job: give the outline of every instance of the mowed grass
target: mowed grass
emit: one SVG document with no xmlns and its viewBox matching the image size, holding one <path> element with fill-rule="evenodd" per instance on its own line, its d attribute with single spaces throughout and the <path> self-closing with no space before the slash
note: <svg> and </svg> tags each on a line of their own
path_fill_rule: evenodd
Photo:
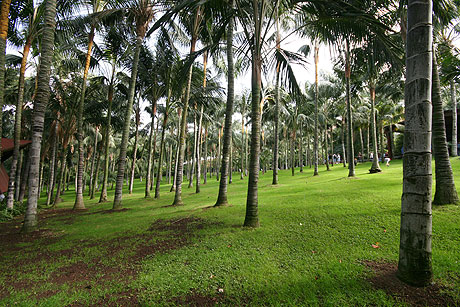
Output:
<svg viewBox="0 0 460 307">
<path fill-rule="evenodd" d="M 279 185 L 271 186 L 272 173 L 260 174 L 259 189 L 259 214 L 261 227 L 257 229 L 243 228 L 246 200 L 247 178 L 241 181 L 237 173 L 228 189 L 230 207 L 207 208 L 215 204 L 219 184 L 215 178 L 208 178 L 208 185 L 201 185 L 201 194 L 196 194 L 184 184 L 183 193 L 184 206 L 170 208 L 174 196 L 167 184 L 161 185 L 161 199 L 144 199 L 144 182 L 136 181 L 133 195 L 123 194 L 123 206 L 130 210 L 106 214 L 100 213 L 111 208 L 111 203 L 97 204 L 97 200 L 84 199 L 89 212 L 75 214 L 73 219 L 53 218 L 45 219 L 39 227 L 48 229 L 53 235 L 53 240 L 43 236 L 32 242 L 20 242 L 12 253 L 0 252 L 0 284 L 8 295 L 1 296 L 0 305 L 23 305 L 62 306 L 70 304 L 107 304 L 132 305 L 118 299 L 134 297 L 143 306 L 187 304 L 191 297 L 226 305 L 321 306 L 383 306 L 404 305 L 401 301 L 373 288 L 367 280 L 373 273 L 362 261 L 382 261 L 396 263 L 398 258 L 400 213 L 402 186 L 402 161 L 394 161 L 379 174 L 368 174 L 369 163 L 357 165 L 355 179 L 347 179 L 348 170 L 341 165 L 336 165 L 328 172 L 320 165 L 320 176 L 312 177 L 312 169 L 306 168 L 292 176 L 290 171 L 280 171 Z M 433 208 L 433 266 L 435 282 L 447 287 L 447 291 L 455 300 L 460 301 L 460 207 L 454 205 Z M 173 242 L 183 235 L 170 230 L 150 227 L 158 220 L 171 220 L 175 223 L 188 218 L 200 219 L 201 227 L 186 228 L 191 234 L 188 243 L 144 254 L 134 265 L 132 260 L 141 241 L 152 245 Z M 102 264 L 120 272 L 107 279 L 93 277 L 55 283 L 53 277 L 65 268 L 81 262 L 89 267 Z M 59 208 L 71 208 L 74 200 L 74 191 L 67 191 Z M 451 159 L 458 186 L 460 182 L 460 159 Z M 106 252 L 124 237 L 124 248 Z M 54 256 L 37 258 L 30 257 L 44 252 Z M 127 266 L 135 270 L 135 274 L 124 274 Z M 101 270 L 93 274 L 104 274 Z"/>
</svg>

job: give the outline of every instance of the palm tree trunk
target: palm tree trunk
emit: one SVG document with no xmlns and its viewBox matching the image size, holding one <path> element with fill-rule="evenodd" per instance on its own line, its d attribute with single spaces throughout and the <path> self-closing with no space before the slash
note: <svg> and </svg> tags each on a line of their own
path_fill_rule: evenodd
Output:
<svg viewBox="0 0 460 307">
<path fill-rule="evenodd" d="M 314 103 L 315 107 L 314 116 L 314 167 L 314 176 L 315 176 L 319 175 L 318 170 L 318 137 L 319 139 L 318 132 L 318 56 L 319 48 L 317 44 L 317 41 L 315 40 L 314 54 L 315 68 L 315 92 Z"/>
<path fill-rule="evenodd" d="M 201 166 L 202 168 L 201 161 L 201 153 L 202 133 L 202 124 L 204 108 L 204 106 L 202 103 L 201 107 L 199 120 L 198 125 L 197 145 L 196 152 L 196 189 L 195 193 L 200 193 L 201 175 Z"/>
<path fill-rule="evenodd" d="M 384 134 L 384 122 L 382 121 L 380 125 L 380 130 L 381 142 L 380 140 L 381 146 L 381 152 L 380 154 L 382 164 L 384 162 L 385 150 L 386 149 L 384 143 L 385 143 Z"/>
<path fill-rule="evenodd" d="M 295 150 L 294 146 L 295 140 L 294 142 L 295 136 L 295 130 L 291 131 L 290 146 L 290 155 L 291 173 L 293 177 L 295 174 Z"/>
<path fill-rule="evenodd" d="M 346 85 L 346 94 L 347 116 L 347 151 L 349 172 L 348 177 L 354 177 L 355 175 L 354 157 L 353 136 L 353 131 L 352 112 L 350 92 L 350 79 L 351 73 L 349 49 L 349 43 L 347 39 L 346 44 L 346 65 L 345 69 Z"/>
<path fill-rule="evenodd" d="M 137 160 L 137 150 L 139 131 L 140 118 L 140 114 L 139 105 L 136 109 L 136 125 L 135 132 L 134 149 L 132 165 L 129 185 L 128 194 L 132 194 L 135 176 L 135 168 Z"/>
<path fill-rule="evenodd" d="M 273 175 L 272 184 L 274 185 L 278 184 L 278 167 L 279 161 L 278 163 L 279 157 L 279 114 L 280 110 L 279 101 L 280 92 L 279 88 L 280 76 L 280 64 L 278 61 L 276 69 L 275 90 L 275 101 L 274 120 L 275 124 L 274 131 L 274 136 L 273 159 Z M 275 16 L 276 24 L 276 46 L 279 51 L 280 47 L 280 42 L 279 19 L 279 1 L 277 1 L 275 11 L 276 9 L 276 18 Z"/>
<path fill-rule="evenodd" d="M 149 187 L 150 191 L 153 190 L 153 184 L 155 180 L 155 162 L 156 150 L 157 138 L 159 127 L 159 122 L 157 119 L 156 125 L 153 136 L 153 146 L 152 155 L 153 155 L 151 168 L 151 172 L 152 176 Z"/>
<path fill-rule="evenodd" d="M 219 181 L 219 171 L 221 163 L 221 128 L 218 127 L 218 144 L 216 160 L 216 164 L 215 168 L 216 172 L 216 181 Z"/>
<path fill-rule="evenodd" d="M 456 88 L 455 83 L 453 79 L 451 79 L 450 83 L 450 87 L 452 103 L 452 143 L 451 154 L 452 158 L 457 156 L 457 107 L 456 92 Z"/>
<path fill-rule="evenodd" d="M 184 99 L 184 106 L 182 110 L 182 113 L 179 136 L 178 151 L 179 151 L 177 165 L 177 174 L 175 180 L 176 184 L 175 191 L 175 197 L 172 205 L 174 206 L 183 205 L 182 198 L 182 188 L 183 174 L 185 151 L 185 144 L 187 121 L 187 117 L 191 86 L 193 67 L 192 65 L 189 70 L 188 80 L 187 85 L 186 91 Z M 197 39 L 195 35 L 191 40 L 190 53 L 195 52 L 195 47 Z M 196 14 L 199 14 L 200 9 L 198 9 Z"/>
<path fill-rule="evenodd" d="M 436 186 L 433 204 L 436 205 L 455 204 L 459 201 L 457 192 L 455 186 L 453 173 L 449 157 L 446 135 L 444 115 L 441 96 L 441 88 L 435 53 L 433 53 L 432 82 L 432 103 L 433 109 L 432 120 L 433 142 L 433 150 L 435 161 L 435 170 L 436 174 L 435 179 L 436 181 L 435 188 Z"/>
<path fill-rule="evenodd" d="M 367 129 L 366 136 L 366 161 L 369 161 L 370 159 L 370 130 L 369 123 L 366 128 Z M 375 121 L 375 118 L 374 119 Z"/>
<path fill-rule="evenodd" d="M 346 167 L 346 157 L 345 142 L 345 127 L 344 129 L 345 124 L 345 120 L 343 118 L 342 122 L 342 126 L 341 128 L 342 138 L 341 136 L 342 149 L 343 157 L 342 158 L 343 166 Z"/>
<path fill-rule="evenodd" d="M 162 169 L 163 157 L 164 147 L 166 128 L 168 117 L 168 112 L 166 111 L 164 115 L 162 129 L 160 145 L 159 153 L 159 157 L 157 173 L 155 189 L 155 194 L 154 198 L 158 199 L 159 197 L 160 199 L 160 184 Z M 168 100 L 170 99 L 168 96 Z"/>
<path fill-rule="evenodd" d="M 301 120 L 299 132 L 300 134 L 299 151 L 299 161 L 300 171 L 302 174 L 303 170 L 303 162 L 304 164 L 303 157 L 303 125 Z"/>
<path fill-rule="evenodd" d="M 24 161 L 24 153 L 21 151 L 19 155 L 18 168 L 16 172 L 15 187 L 14 200 L 17 201 L 18 201 L 19 197 L 20 187 L 21 179 L 22 177 L 21 176 L 23 171 Z"/>
<path fill-rule="evenodd" d="M 359 133 L 360 143 L 361 147 L 360 156 L 362 160 L 363 163 L 364 159 L 364 140 L 362 131 L 362 127 L 359 127 Z"/>
<path fill-rule="evenodd" d="M 381 172 L 381 170 L 379 164 L 378 156 L 377 137 L 377 129 L 375 115 L 375 86 L 371 84 L 370 89 L 371 113 L 370 116 L 371 122 L 370 120 L 372 134 L 373 152 L 373 159 L 371 168 L 368 172 L 373 173 Z"/>
<path fill-rule="evenodd" d="M 135 93 L 135 87 L 136 83 L 139 59 L 140 50 L 142 46 L 143 36 L 137 36 L 134 54 L 133 63 L 129 88 L 128 104 L 127 104 L 124 124 L 120 149 L 117 174 L 113 207 L 114 210 L 118 210 L 122 208 L 122 199 L 123 179 L 125 174 L 126 162 L 126 156 L 129 134 L 129 130 L 131 122 L 131 116 L 132 112 Z"/>
<path fill-rule="evenodd" d="M 258 208 L 258 184 L 260 164 L 260 140 L 261 124 L 260 103 L 261 99 L 260 95 L 261 89 L 261 76 L 262 60 L 261 49 L 262 45 L 261 38 L 261 20 L 265 17 L 263 10 L 259 15 L 258 1 L 253 1 L 254 34 L 252 52 L 252 80 L 251 84 L 252 90 L 251 113 L 252 126 L 251 135 L 251 148 L 249 168 L 248 190 L 247 195 L 246 212 L 244 226 L 249 227 L 259 227 Z M 264 3 L 262 3 L 262 8 L 264 7 Z"/>
<path fill-rule="evenodd" d="M 53 203 L 53 207 L 57 207 L 55 206 L 63 200 L 60 198 L 62 187 L 62 186 L 64 183 L 64 178 L 66 166 L 66 158 L 67 150 L 66 148 L 62 148 L 61 160 L 60 164 L 61 166 L 60 171 L 57 188 L 56 194 Z"/>
<path fill-rule="evenodd" d="M 428 285 L 432 279 L 431 243 L 432 231 L 431 189 L 432 183 L 431 150 L 431 99 L 432 55 L 432 0 L 409 0 L 407 9 L 408 21 L 407 43 L 406 47 L 405 116 L 406 120 L 404 138 L 403 179 L 403 188 L 401 212 L 400 241 L 398 270 L 397 274 L 400 279 L 409 284 L 420 286 Z"/>
<path fill-rule="evenodd" d="M 231 184 L 232 184 L 233 166 L 233 139 L 230 143 L 230 153 L 229 176 L 228 174 L 229 178 L 228 183 Z"/>
<path fill-rule="evenodd" d="M 95 170 L 94 178 L 91 190 L 90 199 L 94 199 L 94 194 L 96 190 L 97 188 L 98 190 L 98 178 L 100 162 L 100 155 L 99 151 L 96 152 L 97 156 Z"/>
<path fill-rule="evenodd" d="M 148 145 L 148 159 L 147 168 L 146 179 L 145 194 L 145 198 L 151 197 L 150 196 L 150 189 L 152 180 L 153 180 L 152 176 L 152 172 L 153 158 L 154 160 L 152 146 L 153 146 L 152 142 L 154 133 L 154 122 L 157 106 L 157 100 L 153 99 L 151 107 L 152 109 L 151 123 L 149 136 Z"/>
<path fill-rule="evenodd" d="M 22 180 L 21 181 L 20 190 L 18 200 L 22 205 L 24 198 L 28 181 L 30 166 L 30 159 L 25 159 L 25 163 L 24 170 L 21 176 Z M 45 165 L 41 164 L 39 174 L 41 178 L 43 175 L 44 166 Z M 39 184 L 38 188 L 39 187 L 38 193 L 40 194 L 41 190 Z M 27 154 L 26 157 L 28 156 Z"/>
<path fill-rule="evenodd" d="M 326 167 L 327 171 L 330 171 L 329 162 L 328 144 L 328 138 L 327 131 L 328 131 L 327 127 L 327 123 L 325 123 L 324 132 L 324 143 L 325 155 L 325 159 Z"/>
<path fill-rule="evenodd" d="M 50 160 L 50 164 L 49 187 L 47 197 L 46 205 L 49 206 L 51 202 L 53 195 L 55 182 L 56 158 L 56 153 L 58 145 L 58 135 L 57 137 L 58 129 L 58 123 L 56 120 L 54 131 L 55 129 L 52 144 L 52 150 Z"/>
<path fill-rule="evenodd" d="M 45 2 L 45 9 L 44 24 L 42 29 L 41 50 L 40 62 L 38 72 L 38 83 L 37 90 L 34 101 L 34 108 L 32 124 L 32 131 L 31 144 L 29 148 L 29 154 L 30 166 L 28 182 L 28 187 L 29 191 L 28 195 L 27 206 L 24 223 L 22 229 L 26 232 L 34 230 L 37 224 L 37 203 L 39 196 L 39 178 L 40 160 L 41 142 L 43 134 L 44 126 L 45 109 L 50 97 L 50 91 L 49 84 L 53 53 L 56 9 L 56 0 L 49 0 Z"/>
<path fill-rule="evenodd" d="M 169 153 L 168 170 L 168 184 L 171 184 L 172 165 L 172 159 L 173 153 L 172 144 L 170 144 L 169 147 Z"/>
<path fill-rule="evenodd" d="M 193 181 L 194 173 L 196 165 L 196 154 L 198 146 L 198 139 L 197 126 L 196 111 L 194 115 L 193 135 L 194 138 L 193 143 L 193 151 L 190 155 L 191 159 L 191 164 L 189 167 L 189 173 L 190 171 L 188 188 L 194 187 L 193 186 Z"/>
<path fill-rule="evenodd" d="M 30 50 L 31 44 L 31 40 L 29 36 L 23 49 L 23 55 L 21 63 L 19 79 L 18 92 L 18 97 L 16 105 L 15 119 L 14 136 L 14 144 L 13 155 L 10 170 L 10 174 L 8 187 L 7 202 L 7 208 L 13 208 L 14 201 L 15 183 L 17 172 L 20 147 L 22 117 L 22 115 L 24 97 L 25 69 L 26 71 L 27 58 Z M 0 53 L 2 53 L 1 49 Z M 1 153 L 0 156 L 1 159 Z"/>
<path fill-rule="evenodd" d="M 204 144 L 204 157 L 203 174 L 204 172 L 203 184 L 207 184 L 207 180 L 208 164 L 208 125 L 206 122 L 205 127 L 205 131 L 204 135 L 205 139 Z"/>
<path fill-rule="evenodd" d="M 200 115 L 199 120 L 198 127 L 197 146 L 195 156 L 196 154 L 196 189 L 195 193 L 200 193 L 201 173 L 201 154 L 202 132 L 202 122 L 203 118 L 204 106 L 205 105 L 201 104 Z M 206 51 L 203 56 L 203 69 L 204 73 L 203 82 L 203 86 L 204 90 L 206 88 L 207 80 L 207 61 L 208 55 L 207 51 Z M 206 173 L 205 176 L 206 178 Z"/>
<path fill-rule="evenodd" d="M 227 190 L 228 187 L 227 182 L 228 172 L 231 171 L 231 164 L 229 165 L 229 161 L 231 152 L 232 132 L 232 122 L 234 99 L 234 74 L 233 51 L 233 28 L 234 26 L 233 19 L 230 19 L 227 31 L 227 65 L 228 69 L 227 76 L 227 101 L 225 115 L 225 120 L 223 138 L 223 148 L 221 168 L 221 176 L 219 186 L 218 198 L 215 206 L 223 206 L 228 205 Z M 234 1 L 232 1 L 232 7 Z"/>
<path fill-rule="evenodd" d="M 94 181 L 94 171 L 96 159 L 97 152 L 97 148 L 98 140 L 97 141 L 98 135 L 98 127 L 96 127 L 95 130 L 95 138 L 94 142 L 93 153 L 90 171 L 90 181 L 89 185 L 88 196 L 92 196 L 91 195 L 93 189 Z"/>
<path fill-rule="evenodd" d="M 76 210 L 81 210 L 85 209 L 83 197 L 83 189 L 84 191 L 83 182 L 84 171 L 83 168 L 84 161 L 83 138 L 83 121 L 84 105 L 85 95 L 87 84 L 87 79 L 91 57 L 91 53 L 93 44 L 95 28 L 92 24 L 88 38 L 88 47 L 86 57 L 81 94 L 78 107 L 77 120 L 77 131 L 78 149 L 79 155 L 78 164 L 77 185 L 76 190 L 77 190 L 75 203 L 73 209 Z"/>
<path fill-rule="evenodd" d="M 4 95 L 5 87 L 4 89 L 5 73 L 5 60 L 6 42 L 8 31 L 9 19 L 9 15 L 11 0 L 3 0 L 0 6 L 0 113 L 0 149 L 1 147 L 1 137 L 3 134 L 2 128 L 2 124 L 4 100 Z M 0 152 L 0 162 L 1 160 L 1 150 Z"/>
<path fill-rule="evenodd" d="M 107 195 L 107 191 L 109 171 L 109 167 L 110 159 L 109 155 L 110 145 L 110 140 L 112 104 L 113 98 L 114 84 L 116 68 L 116 63 L 114 59 L 112 62 L 112 74 L 110 83 L 108 91 L 108 106 L 106 124 L 105 134 L 104 153 L 104 172 L 103 179 L 102 188 L 100 196 L 99 203 L 108 202 Z"/>
</svg>

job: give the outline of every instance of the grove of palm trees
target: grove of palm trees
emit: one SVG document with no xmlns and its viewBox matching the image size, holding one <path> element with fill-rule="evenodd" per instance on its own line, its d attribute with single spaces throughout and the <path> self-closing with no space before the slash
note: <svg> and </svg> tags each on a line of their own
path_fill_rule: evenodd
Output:
<svg viewBox="0 0 460 307">
<path fill-rule="evenodd" d="M 460 78 L 460 2 L 452 0 L 77 0 L 2 0 L 0 7 L 0 135 L 0 306 L 397 306 L 460 306 L 460 212 L 456 183 L 460 182 L 460 160 L 457 156 L 457 97 Z"/>
</svg>

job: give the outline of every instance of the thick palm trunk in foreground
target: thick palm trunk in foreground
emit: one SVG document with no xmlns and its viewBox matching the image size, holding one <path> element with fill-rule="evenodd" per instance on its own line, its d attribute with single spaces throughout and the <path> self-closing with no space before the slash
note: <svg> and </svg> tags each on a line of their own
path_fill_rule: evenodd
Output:
<svg viewBox="0 0 460 307">
<path fill-rule="evenodd" d="M 401 217 L 399 258 L 397 275 L 400 279 L 409 284 L 420 286 L 428 285 L 432 279 L 431 243 L 432 233 L 431 189 L 432 183 L 431 152 L 431 108 L 432 48 L 432 0 L 409 0 L 407 12 L 408 18 L 408 25 L 406 53 L 405 119 L 403 174 L 403 187 Z"/>
<path fill-rule="evenodd" d="M 453 173 L 449 157 L 448 146 L 447 142 L 444 115 L 441 96 L 441 88 L 436 58 L 433 53 L 432 80 L 432 97 L 433 113 L 432 117 L 433 139 L 433 150 L 435 161 L 435 170 L 436 174 L 435 179 L 435 193 L 433 201 L 434 205 L 454 204 L 458 202 L 458 196 L 455 185 Z"/>
<path fill-rule="evenodd" d="M 252 85 L 251 118 L 252 122 L 251 135 L 251 143 L 249 169 L 248 187 L 245 219 L 244 226 L 249 227 L 259 227 L 258 208 L 258 184 L 260 165 L 260 141 L 261 123 L 260 104 L 262 56 L 261 53 L 262 48 L 261 31 L 262 22 L 261 21 L 264 17 L 264 10 L 260 11 L 259 12 L 258 1 L 253 0 L 253 8 L 254 14 L 253 16 L 255 29 L 252 50 Z M 264 6 L 262 2 L 262 4 L 262 9 Z"/>
<path fill-rule="evenodd" d="M 233 19 L 230 19 L 228 26 L 227 37 L 227 63 L 228 68 L 227 77 L 228 84 L 227 97 L 227 102 L 225 115 L 225 119 L 223 141 L 223 149 L 221 167 L 221 176 L 219 186 L 218 198 L 215 206 L 221 206 L 228 205 L 227 194 L 228 180 L 227 180 L 229 169 L 229 163 L 232 135 L 232 122 L 234 98 L 234 75 L 233 52 Z"/>
<path fill-rule="evenodd" d="M 50 97 L 50 90 L 49 85 L 54 43 L 54 34 L 56 22 L 55 20 L 56 12 L 56 0 L 46 0 L 44 24 L 42 31 L 41 50 L 40 62 L 38 72 L 38 83 L 37 90 L 34 101 L 34 110 L 32 124 L 32 131 L 31 144 L 29 148 L 29 154 L 30 166 L 28 182 L 28 188 L 29 190 L 27 204 L 27 209 L 23 226 L 23 231 L 33 231 L 37 224 L 37 204 L 39 196 L 39 182 L 40 160 L 41 142 L 43 134 L 44 126 L 45 109 Z"/>
</svg>

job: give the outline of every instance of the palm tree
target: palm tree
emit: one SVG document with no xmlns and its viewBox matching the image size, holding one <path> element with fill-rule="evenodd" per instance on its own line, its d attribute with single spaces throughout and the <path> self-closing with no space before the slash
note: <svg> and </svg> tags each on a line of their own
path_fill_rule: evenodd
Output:
<svg viewBox="0 0 460 307">
<path fill-rule="evenodd" d="M 229 170 L 229 164 L 232 136 L 232 122 L 234 99 L 234 74 L 233 51 L 233 39 L 234 23 L 233 18 L 229 19 L 227 31 L 227 68 L 228 66 L 227 77 L 228 82 L 227 89 L 227 100 L 225 114 L 224 134 L 223 135 L 224 139 L 221 168 L 221 176 L 217 201 L 215 207 L 228 205 L 227 194 L 227 190 L 228 182 L 227 178 Z M 234 4 L 234 0 L 231 0 L 230 7 L 233 8 Z M 230 172 L 232 171 L 230 165 Z"/>
<path fill-rule="evenodd" d="M 433 151 L 435 159 L 436 183 L 435 196 L 434 194 L 433 205 L 456 204 L 459 200 L 454 181 L 453 173 L 449 157 L 445 128 L 444 113 L 442 106 L 441 92 L 441 88 L 435 52 L 433 52 L 432 77 L 432 89 L 433 121 L 432 126 L 433 132 Z"/>
<path fill-rule="evenodd" d="M 136 27 L 136 40 L 133 57 L 129 87 L 128 105 L 126 107 L 126 111 L 119 156 L 117 175 L 113 208 L 114 210 L 118 210 L 122 208 L 122 195 L 123 181 L 125 173 L 126 161 L 126 156 L 131 118 L 132 111 L 135 94 L 137 74 L 139 61 L 139 57 L 143 41 L 149 24 L 153 18 L 155 12 L 153 9 L 153 5 L 150 0 L 137 0 L 133 7 L 129 9 L 130 15 L 128 17 L 134 19 Z"/>
<path fill-rule="evenodd" d="M 14 148 L 10 171 L 10 177 L 8 189 L 7 204 L 7 208 L 13 208 L 14 196 L 14 191 L 19 151 L 21 135 L 21 122 L 24 97 L 25 74 L 28 56 L 32 43 L 38 34 L 38 29 L 42 14 L 43 14 L 43 4 L 38 7 L 34 8 L 33 1 L 29 0 L 25 6 L 24 11 L 24 15 L 26 15 L 27 25 L 24 25 L 25 29 L 24 37 L 25 41 L 19 74 L 18 97 L 16 104 L 14 138 Z"/>
<path fill-rule="evenodd" d="M 79 155 L 77 179 L 76 198 L 73 209 L 76 210 L 84 210 L 85 208 L 83 197 L 83 183 L 84 161 L 83 138 L 83 119 L 85 95 L 87 84 L 88 72 L 90 67 L 91 55 L 94 42 L 95 32 L 97 24 L 99 21 L 97 17 L 99 12 L 104 10 L 107 3 L 106 1 L 98 0 L 92 0 L 91 5 L 93 13 L 90 17 L 87 50 L 83 74 L 83 80 L 78 112 L 77 117 L 77 129 L 78 151 Z"/>
<path fill-rule="evenodd" d="M 4 100 L 4 94 L 5 62 L 6 40 L 7 39 L 9 19 L 9 15 L 11 0 L 3 0 L 0 6 L 0 104 L 1 112 L 3 112 Z M 0 121 L 0 136 L 3 135 L 2 130 L 2 121 Z M 0 138 L 0 148 L 1 146 L 1 137 Z M 0 161 L 1 159 L 1 151 L 0 153 Z"/>
<path fill-rule="evenodd" d="M 41 54 L 37 81 L 38 79 L 37 89 L 34 101 L 34 108 L 32 130 L 32 143 L 29 149 L 30 171 L 29 169 L 28 188 L 29 190 L 27 204 L 27 209 L 23 226 L 23 231 L 33 231 L 37 224 L 37 203 L 39 196 L 39 181 L 40 159 L 41 142 L 43 133 L 43 127 L 46 105 L 49 99 L 50 93 L 49 83 L 53 54 L 56 9 L 56 0 L 47 0 L 45 6 L 44 24 L 43 28 L 41 44 Z"/>
<path fill-rule="evenodd" d="M 432 0 L 408 0 L 408 17 L 406 55 L 406 75 L 405 116 L 406 120 L 404 138 L 404 156 L 403 165 L 404 171 L 401 220 L 399 260 L 398 267 L 398 277 L 405 282 L 413 285 L 422 286 L 429 284 L 432 278 L 431 245 L 432 214 L 431 205 L 431 193 L 432 177 L 430 140 L 431 136 L 431 119 L 429 115 L 431 110 L 431 102 L 432 50 Z"/>
</svg>

